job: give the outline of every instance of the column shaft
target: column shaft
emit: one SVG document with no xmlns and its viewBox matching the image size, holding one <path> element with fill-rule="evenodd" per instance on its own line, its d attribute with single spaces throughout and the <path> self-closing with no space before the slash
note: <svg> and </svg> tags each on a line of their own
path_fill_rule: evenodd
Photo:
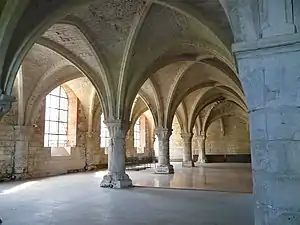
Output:
<svg viewBox="0 0 300 225">
<path fill-rule="evenodd" d="M 108 151 L 108 174 L 104 176 L 102 181 L 101 181 L 100 187 L 119 188 L 124 188 L 132 186 L 132 182 L 128 175 L 125 172 L 125 138 L 126 132 L 123 128 L 124 124 L 120 121 L 116 120 L 117 121 L 106 121 L 106 124 L 109 130 L 110 135 L 111 139 Z"/>
<path fill-rule="evenodd" d="M 181 136 L 183 140 L 184 144 L 183 157 L 183 161 L 182 166 L 185 167 L 193 167 L 194 165 L 192 157 L 192 136 L 194 136 L 190 133 L 181 133 Z"/>
<path fill-rule="evenodd" d="M 157 128 L 156 131 L 158 139 L 159 146 L 158 165 L 155 171 L 157 173 L 166 174 L 170 174 L 174 173 L 174 171 L 173 167 L 170 163 L 169 143 L 169 141 L 171 134 L 171 130 L 166 128 Z"/>
<path fill-rule="evenodd" d="M 199 148 L 199 154 L 197 162 L 198 166 L 200 164 L 202 164 L 207 162 L 206 153 L 205 146 L 206 140 L 206 136 L 204 135 L 200 135 L 202 136 L 197 136 L 197 139 L 200 150 Z"/>
</svg>

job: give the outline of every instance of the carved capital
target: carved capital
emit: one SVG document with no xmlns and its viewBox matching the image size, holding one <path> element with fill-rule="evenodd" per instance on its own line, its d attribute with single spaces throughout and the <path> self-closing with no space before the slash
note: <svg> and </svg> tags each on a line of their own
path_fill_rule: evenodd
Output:
<svg viewBox="0 0 300 225">
<path fill-rule="evenodd" d="M 191 133 L 181 133 L 181 136 L 185 143 L 186 142 L 191 142 L 191 140 L 193 136 L 193 134 Z"/>
<path fill-rule="evenodd" d="M 156 130 L 155 131 L 157 136 L 159 140 L 168 139 L 169 139 L 172 133 L 172 129 L 164 128 L 156 128 Z"/>
<path fill-rule="evenodd" d="M 125 139 L 126 134 L 125 123 L 121 120 L 106 120 L 104 123 L 106 124 L 110 134 L 111 139 L 112 138 L 120 138 Z"/>
<path fill-rule="evenodd" d="M 0 117 L 2 117 L 7 113 L 8 113 L 11 108 L 12 104 L 12 103 L 16 101 L 15 97 L 4 94 L 2 90 L 0 90 Z"/>
<path fill-rule="evenodd" d="M 194 137 L 198 140 L 205 140 L 206 139 L 206 135 L 202 133 L 201 134 Z"/>
</svg>

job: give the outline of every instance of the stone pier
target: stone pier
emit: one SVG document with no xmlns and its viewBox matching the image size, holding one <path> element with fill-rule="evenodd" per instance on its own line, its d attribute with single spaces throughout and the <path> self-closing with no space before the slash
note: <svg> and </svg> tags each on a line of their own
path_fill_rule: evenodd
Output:
<svg viewBox="0 0 300 225">
<path fill-rule="evenodd" d="M 184 143 L 183 158 L 182 166 L 185 167 L 194 167 L 194 163 L 192 157 L 192 139 L 193 135 L 190 133 L 181 133 L 181 137 L 182 137 Z"/>
<path fill-rule="evenodd" d="M 170 163 L 169 143 L 170 137 L 172 132 L 171 129 L 163 128 L 158 128 L 157 127 L 156 132 L 158 139 L 159 144 L 159 148 L 158 165 L 155 170 L 155 173 L 166 174 L 170 174 L 174 173 L 174 171 L 173 167 Z"/>
<path fill-rule="evenodd" d="M 106 124 L 109 130 L 111 141 L 109 146 L 108 155 L 108 174 L 104 176 L 102 181 L 101 181 L 100 187 L 117 188 L 126 188 L 132 186 L 132 181 L 129 177 L 125 172 L 125 138 L 126 132 L 124 128 L 124 124 L 118 120 L 113 121 L 106 121 Z"/>
</svg>

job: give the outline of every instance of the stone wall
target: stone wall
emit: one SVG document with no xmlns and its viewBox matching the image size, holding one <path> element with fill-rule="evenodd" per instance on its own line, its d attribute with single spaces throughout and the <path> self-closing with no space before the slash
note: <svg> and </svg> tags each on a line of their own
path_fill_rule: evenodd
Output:
<svg viewBox="0 0 300 225">
<path fill-rule="evenodd" d="M 183 140 L 181 137 L 181 128 L 177 118 L 175 117 L 174 117 L 172 129 L 173 129 L 172 134 L 170 138 L 170 160 L 173 161 L 182 161 L 183 157 L 183 149 L 184 145 Z M 192 143 L 192 149 L 193 155 L 198 155 L 199 149 L 198 143 L 195 137 L 196 136 L 193 136 Z"/>
<path fill-rule="evenodd" d="M 87 143 L 86 141 L 87 151 L 87 169 L 90 170 L 100 168 L 106 168 L 108 163 L 108 158 L 107 151 L 105 148 L 101 148 L 100 145 L 100 134 L 99 130 L 91 133 L 87 133 L 86 137 Z"/>
<path fill-rule="evenodd" d="M 141 119 L 141 138 L 142 146 L 143 150 L 139 151 L 138 150 L 134 145 L 134 129 L 132 125 L 131 129 L 128 132 L 126 139 L 126 154 L 127 158 L 136 157 L 141 157 L 139 158 L 145 157 L 154 156 L 153 147 L 153 140 L 152 133 L 150 129 L 150 125 L 148 119 L 144 116 L 142 114 Z"/>
<path fill-rule="evenodd" d="M 20 132 L 20 127 L 16 125 L 17 123 L 18 117 L 17 102 L 13 103 L 10 112 L 5 115 L 0 122 L 0 181 L 5 180 L 9 180 L 14 178 L 15 170 L 15 155 L 17 142 L 19 142 Z M 15 94 L 16 93 L 15 86 L 14 89 L 13 93 Z"/>
<path fill-rule="evenodd" d="M 76 110 L 69 112 L 75 114 L 73 117 L 77 117 L 76 132 L 76 137 L 75 144 L 72 140 L 72 146 L 64 148 L 54 148 L 44 147 L 44 135 L 45 101 L 43 101 L 38 112 L 38 116 L 34 125 L 22 126 L 16 125 L 16 117 L 15 108 L 1 120 L 0 129 L 0 180 L 20 179 L 42 177 L 63 174 L 71 172 L 80 171 L 96 167 L 105 167 L 107 164 L 107 157 L 104 153 L 104 149 L 101 149 L 99 143 L 99 132 L 91 136 L 87 131 L 87 120 L 82 106 L 79 101 Z"/>
<path fill-rule="evenodd" d="M 0 180 L 7 179 L 11 179 L 13 172 L 14 157 L 15 147 L 15 143 L 14 139 L 15 135 L 15 126 L 11 125 L 0 124 Z"/>
<path fill-rule="evenodd" d="M 181 137 L 181 128 L 179 123 L 176 117 L 174 117 L 172 129 L 173 129 L 172 134 L 170 138 L 170 160 L 173 161 L 182 161 L 183 155 L 183 141 Z"/>
<path fill-rule="evenodd" d="M 221 124 L 221 119 L 214 121 L 209 127 L 207 131 L 206 148 L 206 155 L 250 155 L 250 140 L 248 127 L 246 123 L 242 120 L 236 117 L 222 117 L 223 124 Z M 180 134 L 181 133 L 181 129 L 177 119 L 174 118 L 172 135 L 170 139 L 170 155 L 171 161 L 182 161 L 183 155 L 183 141 Z M 192 141 L 192 147 L 193 155 L 198 155 L 199 149 L 198 143 L 194 134 Z"/>
<path fill-rule="evenodd" d="M 42 177 L 51 175 L 55 175 L 67 173 L 73 171 L 79 171 L 84 170 L 86 163 L 86 124 L 86 119 L 82 111 L 81 103 L 78 103 L 78 107 L 77 114 L 77 130 L 76 145 L 70 147 L 69 155 L 63 154 L 54 156 L 51 154 L 52 150 L 48 147 L 44 147 L 44 129 L 45 107 L 44 102 L 40 109 L 38 118 L 36 122 L 36 126 L 29 142 L 28 157 L 28 177 Z M 54 148 L 53 150 L 58 150 Z"/>
<path fill-rule="evenodd" d="M 206 155 L 217 155 L 238 154 L 250 154 L 250 147 L 249 143 L 250 143 L 249 131 L 246 123 L 240 119 L 236 117 L 223 117 L 221 122 L 221 119 L 214 121 L 209 127 L 206 134 L 207 135 L 206 144 Z"/>
</svg>

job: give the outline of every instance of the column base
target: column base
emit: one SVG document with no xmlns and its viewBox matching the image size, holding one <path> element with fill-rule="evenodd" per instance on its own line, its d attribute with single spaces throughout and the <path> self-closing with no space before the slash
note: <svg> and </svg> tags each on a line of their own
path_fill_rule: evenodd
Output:
<svg viewBox="0 0 300 225">
<path fill-rule="evenodd" d="M 114 174 L 108 174 L 104 176 L 103 179 L 100 184 L 100 187 L 105 188 L 113 188 L 117 189 L 126 188 L 132 187 L 132 181 L 127 174 L 122 175 Z"/>
<path fill-rule="evenodd" d="M 174 174 L 174 170 L 173 165 L 158 165 L 160 166 L 156 167 L 155 172 L 157 174 Z"/>
<path fill-rule="evenodd" d="M 201 158 L 203 159 L 199 159 L 196 163 L 196 166 L 200 166 L 207 163 L 207 159 L 205 158 Z"/>
<path fill-rule="evenodd" d="M 87 165 L 86 168 L 87 171 L 92 171 L 97 169 L 97 167 L 93 165 Z"/>
<path fill-rule="evenodd" d="M 185 167 L 190 168 L 195 166 L 193 161 L 189 161 L 187 162 L 182 162 L 182 167 Z"/>
</svg>

